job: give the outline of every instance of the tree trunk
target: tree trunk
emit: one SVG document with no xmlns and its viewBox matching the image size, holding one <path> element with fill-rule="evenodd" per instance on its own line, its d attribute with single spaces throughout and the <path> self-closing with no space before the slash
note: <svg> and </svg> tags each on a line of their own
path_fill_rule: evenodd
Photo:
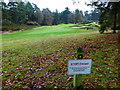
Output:
<svg viewBox="0 0 120 90">
<path fill-rule="evenodd" d="M 118 6 L 117 2 L 113 2 L 115 3 L 115 5 L 114 3 L 115 7 L 114 11 L 115 9 L 114 16 L 114 26 L 113 33 L 116 33 L 116 27 L 117 15 L 117 4 Z"/>
</svg>

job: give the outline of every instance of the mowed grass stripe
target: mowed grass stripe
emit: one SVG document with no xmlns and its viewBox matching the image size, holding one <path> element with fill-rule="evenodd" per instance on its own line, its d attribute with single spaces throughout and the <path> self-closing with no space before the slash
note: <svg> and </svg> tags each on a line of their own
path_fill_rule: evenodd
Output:
<svg viewBox="0 0 120 90">
<path fill-rule="evenodd" d="M 67 24 L 69 25 L 65 24 L 61 24 L 63 25 L 50 26 L 46 26 L 40 27 L 25 31 L 21 31 L 7 34 L 3 34 L 2 36 L 3 42 L 3 48 L 6 47 L 10 47 L 8 46 L 14 47 L 12 46 L 16 47 L 22 45 L 33 43 L 35 43 L 33 42 L 39 39 L 40 41 L 40 38 L 46 37 L 47 38 L 50 36 L 56 37 L 56 35 L 65 35 L 61 37 L 63 37 L 67 35 L 68 34 L 72 35 L 73 34 L 88 33 L 93 32 L 92 30 L 88 30 L 76 28 L 74 28 L 68 27 L 74 24 Z"/>
</svg>

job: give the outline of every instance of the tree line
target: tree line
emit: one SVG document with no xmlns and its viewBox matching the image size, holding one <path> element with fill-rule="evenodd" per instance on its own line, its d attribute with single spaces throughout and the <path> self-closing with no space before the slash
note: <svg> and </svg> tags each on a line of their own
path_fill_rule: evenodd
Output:
<svg viewBox="0 0 120 90">
<path fill-rule="evenodd" d="M 65 24 L 72 23 L 79 23 L 77 24 L 83 23 L 87 23 L 92 21 L 96 21 L 98 20 L 100 15 L 100 11 L 97 9 L 91 11 L 91 13 L 88 13 L 88 11 L 85 11 L 84 13 L 78 9 L 74 10 L 76 11 L 71 12 L 69 8 L 67 6 L 64 11 L 60 12 L 57 11 L 59 10 L 57 10 L 53 12 L 50 11 L 49 8 L 46 8 L 41 11 L 39 7 L 36 4 L 28 2 L 24 3 L 26 2 L 9 2 L 7 5 L 5 2 L 1 2 L 0 5 L 0 6 L 2 9 L 2 21 L 3 25 L 15 23 L 13 24 L 20 24 L 37 25 L 55 25 L 63 23 Z"/>
<path fill-rule="evenodd" d="M 99 18 L 99 23 L 101 27 L 100 28 L 100 33 L 104 33 L 104 32 L 107 28 L 110 29 L 110 28 L 113 29 L 113 33 L 116 33 L 116 30 L 120 30 L 120 1 L 116 0 L 114 0 L 114 2 L 109 1 L 105 1 L 101 0 L 97 1 L 93 0 L 94 1 L 90 4 L 87 5 L 91 5 L 96 7 L 95 8 L 100 10 L 101 14 Z"/>
</svg>

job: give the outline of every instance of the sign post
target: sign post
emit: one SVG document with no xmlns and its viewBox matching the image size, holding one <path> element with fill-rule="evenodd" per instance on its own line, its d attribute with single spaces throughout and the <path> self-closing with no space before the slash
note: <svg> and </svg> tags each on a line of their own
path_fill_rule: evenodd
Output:
<svg viewBox="0 0 120 90">
<path fill-rule="evenodd" d="M 69 60 L 68 63 L 68 75 L 74 75 L 73 80 L 73 87 L 78 88 L 76 87 L 81 87 L 79 86 L 83 83 L 81 83 L 82 79 L 82 75 L 80 74 L 89 74 L 91 71 L 92 60 L 90 59 L 82 59 L 83 57 L 83 50 L 79 47 L 78 49 L 77 47 L 76 58 L 78 60 Z"/>
<path fill-rule="evenodd" d="M 81 81 L 82 75 L 74 75 L 73 80 L 73 85 L 75 88 L 80 86 L 81 85 Z M 82 48 L 79 47 L 75 50 L 77 50 L 76 55 L 76 59 L 79 60 L 77 59 L 82 59 L 83 57 L 83 52 Z"/>
</svg>

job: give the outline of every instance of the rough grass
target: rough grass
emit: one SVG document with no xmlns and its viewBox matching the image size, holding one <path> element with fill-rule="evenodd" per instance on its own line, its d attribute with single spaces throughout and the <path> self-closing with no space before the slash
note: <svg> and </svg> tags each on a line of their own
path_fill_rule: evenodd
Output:
<svg viewBox="0 0 120 90">
<path fill-rule="evenodd" d="M 26 30 L 37 27 L 39 26 L 33 25 L 23 25 L 13 24 L 11 25 L 4 25 L 1 27 L 0 28 L 1 29 L 3 30 L 1 31 L 9 31 L 13 32 L 13 31 Z"/>
<path fill-rule="evenodd" d="M 30 30 L 8 34 L 3 34 L 3 52 L 2 56 L 3 68 L 2 74 L 3 74 L 2 82 L 3 80 L 3 88 L 30 88 L 28 89 L 37 88 L 57 88 L 74 89 L 71 84 L 72 84 L 73 76 L 68 76 L 67 73 L 67 66 L 68 60 L 72 60 L 76 58 L 75 57 L 74 55 L 76 51 L 74 50 L 79 46 L 83 48 L 84 52 L 84 58 L 88 58 L 87 59 L 91 58 L 93 60 L 92 65 L 92 69 L 91 74 L 83 75 L 82 76 L 82 87 L 80 88 L 117 88 L 119 87 L 118 76 L 118 56 L 117 39 L 117 34 L 106 34 L 102 35 L 97 33 L 97 32 L 91 30 L 79 29 L 74 29 L 70 27 L 68 27 L 72 25 L 60 25 L 56 26 L 46 26 Z"/>
</svg>

